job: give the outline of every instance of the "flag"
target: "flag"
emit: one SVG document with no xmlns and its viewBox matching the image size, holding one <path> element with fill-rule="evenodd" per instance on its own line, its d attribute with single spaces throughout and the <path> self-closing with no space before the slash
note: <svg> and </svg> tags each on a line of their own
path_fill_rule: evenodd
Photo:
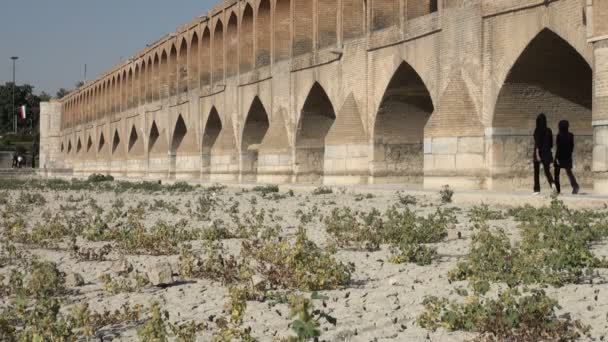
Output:
<svg viewBox="0 0 608 342">
<path fill-rule="evenodd" d="M 26 105 L 22 105 L 20 108 L 20 115 L 23 120 L 26 118 Z"/>
</svg>

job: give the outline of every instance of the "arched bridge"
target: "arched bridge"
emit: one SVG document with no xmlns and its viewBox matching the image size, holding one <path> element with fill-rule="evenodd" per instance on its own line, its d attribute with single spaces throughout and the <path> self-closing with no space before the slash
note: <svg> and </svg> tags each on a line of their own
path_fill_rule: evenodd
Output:
<svg viewBox="0 0 608 342">
<path fill-rule="evenodd" d="M 118 176 L 207 180 L 212 181 L 361 183 L 402 182 L 432 187 L 449 183 L 456 187 L 476 188 L 527 187 L 531 181 L 531 136 L 538 112 L 545 112 L 555 133 L 558 120 L 568 119 L 576 136 L 575 171 L 583 183 L 608 193 L 608 67 L 608 1 L 595 0 L 227 0 L 59 101 L 43 104 L 41 165 L 47 169 L 66 168 L 77 174 L 110 173 Z"/>
</svg>

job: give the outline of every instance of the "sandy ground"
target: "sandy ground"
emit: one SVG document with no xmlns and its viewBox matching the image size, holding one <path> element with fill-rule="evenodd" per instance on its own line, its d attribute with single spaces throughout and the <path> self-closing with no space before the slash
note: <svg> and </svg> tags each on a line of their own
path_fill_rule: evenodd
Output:
<svg viewBox="0 0 608 342">
<path fill-rule="evenodd" d="M 458 213 L 458 224 L 450 230 L 447 240 L 436 245 L 440 257 L 429 266 L 418 266 L 414 264 L 394 264 L 389 262 L 390 252 L 387 245 L 375 252 L 339 250 L 335 257 L 339 260 L 356 264 L 352 284 L 344 289 L 322 292 L 327 298 L 325 312 L 338 319 L 335 326 L 322 320 L 322 341 L 463 341 L 471 339 L 476 335 L 442 330 L 430 332 L 416 325 L 416 318 L 423 310 L 422 301 L 426 295 L 444 296 L 454 299 L 463 299 L 454 291 L 458 287 L 467 287 L 467 282 L 449 283 L 446 275 L 468 252 L 472 230 L 465 213 L 471 206 L 484 202 L 499 209 L 530 202 L 534 205 L 548 204 L 549 200 L 546 196 L 534 197 L 522 194 L 467 192 L 456 192 L 452 206 L 463 209 Z M 69 251 L 37 249 L 30 251 L 43 259 L 56 261 L 63 272 L 78 272 L 85 279 L 85 285 L 77 288 L 69 300 L 73 303 L 87 302 L 94 311 L 120 307 L 123 303 L 148 305 L 154 300 L 159 301 L 175 322 L 191 320 L 201 322 L 224 315 L 227 301 L 227 288 L 218 283 L 203 279 L 175 284 L 166 288 L 150 287 L 139 292 L 112 294 L 103 290 L 98 275 L 111 271 L 114 261 L 122 258 L 117 251 L 112 252 L 105 262 L 80 262 L 70 256 Z M 334 194 L 313 196 L 309 187 L 290 187 L 296 195 L 279 200 L 265 200 L 258 193 L 244 192 L 240 186 L 228 188 L 215 194 L 221 202 L 210 215 L 212 219 L 220 218 L 231 225 L 227 209 L 237 201 L 242 216 L 254 207 L 258 210 L 262 208 L 273 215 L 287 237 L 293 236 L 300 221 L 296 214 L 297 209 L 307 212 L 317 207 L 321 217 L 326 215 L 335 207 L 347 206 L 357 210 L 368 211 L 375 208 L 382 212 L 399 200 L 393 187 L 342 188 L 334 187 Z M 90 197 L 107 211 L 118 198 L 124 200 L 124 208 L 134 207 L 141 201 L 151 202 L 155 199 L 162 199 L 177 206 L 180 213 L 172 214 L 165 210 L 146 210 L 145 223 L 151 225 L 161 219 L 171 224 L 185 218 L 190 228 L 204 228 L 211 224 L 207 221 L 200 221 L 188 214 L 188 202 L 195 203 L 203 189 L 183 194 L 161 194 L 82 192 L 43 193 L 48 203 L 42 208 L 34 208 L 31 213 L 32 222 L 40 221 L 42 213 L 47 210 L 52 213 L 60 211 L 60 205 L 68 204 L 82 211 Z M 560 288 L 547 287 L 546 292 L 559 301 L 562 311 L 592 327 L 591 336 L 597 340 L 608 334 L 608 270 L 600 270 L 591 284 L 568 285 Z M 244 319 L 244 325 L 252 327 L 252 335 L 262 341 L 270 341 L 291 335 L 288 304 L 249 302 Z M 136 326 L 115 326 L 103 330 L 104 340 L 127 341 L 137 340 Z M 416 210 L 422 213 L 434 212 L 440 198 L 435 192 L 411 191 L 418 200 Z M 168 261 L 177 268 L 177 256 L 151 256 L 127 255 L 126 259 L 131 262 L 137 272 L 144 272 L 145 265 L 157 260 Z M 608 200 L 600 197 L 578 197 L 565 196 L 564 201 L 572 207 L 604 208 Z M 329 241 L 324 225 L 318 218 L 306 226 L 308 236 L 322 247 Z M 518 239 L 517 224 L 511 219 L 491 221 L 492 227 L 503 227 L 512 239 Z M 608 242 L 593 247 L 598 256 L 608 256 Z M 240 240 L 228 240 L 223 244 L 237 254 L 240 248 Z M 212 330 L 198 334 L 199 341 L 210 341 Z M 104 243 L 91 243 L 79 240 L 79 246 L 102 246 Z M 17 191 L 1 193 L 15 199 L 20 195 Z M 358 200 L 356 195 L 371 193 L 374 197 Z M 84 199 L 77 202 L 68 202 L 68 197 Z M 596 289 L 600 291 L 597 300 L 594 299 Z M 281 194 L 289 189 L 281 187 Z M 463 237 L 458 240 L 458 231 Z M 68 311 L 70 304 L 62 310 Z"/>
</svg>

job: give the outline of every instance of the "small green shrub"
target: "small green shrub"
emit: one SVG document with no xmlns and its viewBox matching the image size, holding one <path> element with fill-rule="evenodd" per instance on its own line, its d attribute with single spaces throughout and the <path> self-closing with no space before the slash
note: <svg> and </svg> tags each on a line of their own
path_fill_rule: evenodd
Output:
<svg viewBox="0 0 608 342">
<path fill-rule="evenodd" d="M 333 193 L 333 189 L 330 187 L 324 186 L 320 186 L 313 190 L 312 195 L 320 195 L 331 194 Z"/>
<path fill-rule="evenodd" d="M 106 182 L 110 182 L 114 181 L 114 177 L 110 175 L 95 174 L 91 174 L 87 179 L 87 181 L 93 183 Z"/>
<path fill-rule="evenodd" d="M 243 242 L 242 255 L 245 260 L 249 258 L 256 262 L 256 271 L 261 274 L 267 284 L 274 288 L 297 289 L 309 291 L 339 288 L 349 284 L 354 267 L 353 263 L 346 265 L 335 260 L 330 253 L 323 250 L 307 238 L 303 228 L 299 228 L 296 241 L 292 244 L 286 240 L 276 238 Z"/>
<path fill-rule="evenodd" d="M 278 193 L 279 191 L 279 186 L 274 184 L 270 185 L 265 185 L 255 186 L 252 190 L 252 191 L 262 193 L 260 194 L 264 197 L 269 194 L 274 193 Z"/>
<path fill-rule="evenodd" d="M 165 320 L 168 319 L 168 311 L 161 311 L 160 306 L 157 302 L 153 302 L 151 309 L 151 317 L 147 320 L 145 324 L 138 329 L 138 336 L 140 341 L 145 342 L 164 342 L 168 341 L 168 336 L 165 325 Z"/>
<path fill-rule="evenodd" d="M 428 297 L 423 301 L 426 311 L 418 317 L 417 322 L 421 327 L 432 330 L 442 327 L 452 330 L 480 333 L 478 340 L 489 341 L 524 341 L 531 342 L 545 340 L 567 341 L 579 339 L 588 329 L 578 321 L 573 321 L 566 316 L 557 317 L 556 312 L 559 307 L 556 301 L 550 298 L 541 290 L 534 290 L 528 295 L 521 295 L 515 288 L 501 293 L 497 299 L 473 297 L 465 304 L 451 302 L 444 298 Z"/>
<path fill-rule="evenodd" d="M 452 199 L 454 192 L 449 186 L 450 185 L 444 185 L 440 191 L 439 190 L 440 199 L 442 204 L 447 204 L 452 202 Z"/>
</svg>

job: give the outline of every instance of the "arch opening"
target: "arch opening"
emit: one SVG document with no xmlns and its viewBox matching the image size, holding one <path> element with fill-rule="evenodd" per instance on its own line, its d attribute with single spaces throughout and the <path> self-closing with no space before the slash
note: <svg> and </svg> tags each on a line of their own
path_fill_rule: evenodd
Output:
<svg viewBox="0 0 608 342">
<path fill-rule="evenodd" d="M 86 150 L 87 153 L 90 153 L 92 149 L 93 143 L 90 135 L 88 138 Z"/>
<path fill-rule="evenodd" d="M 296 155 L 297 173 L 301 181 L 317 181 L 323 174 L 324 168 L 325 146 L 325 139 L 336 118 L 336 115 L 332 104 L 328 96 L 322 87 L 316 82 L 311 89 L 306 100 L 302 108 L 300 119 L 298 123 L 296 135 Z"/>
<path fill-rule="evenodd" d="M 274 18 L 274 60 L 279 61 L 287 59 L 290 57 L 291 45 L 291 20 L 290 7 L 291 5 L 290 0 L 277 0 L 275 5 Z"/>
<path fill-rule="evenodd" d="M 102 134 L 101 132 L 100 137 L 98 144 L 98 152 L 102 152 L 102 151 L 105 146 L 105 140 L 103 132 Z"/>
<path fill-rule="evenodd" d="M 192 37 L 190 46 L 189 63 L 189 68 L 188 72 L 189 78 L 189 89 L 195 89 L 199 87 L 199 37 L 195 31 Z"/>
<path fill-rule="evenodd" d="M 201 86 L 205 86 L 210 84 L 211 80 L 211 51 L 210 53 L 211 45 L 210 30 L 206 27 L 203 34 L 201 42 L 201 51 L 200 56 L 201 54 L 200 80 Z"/>
<path fill-rule="evenodd" d="M 133 125 L 130 132 L 128 146 L 128 154 L 132 156 L 137 156 L 143 154 L 143 144 L 142 144 L 136 129 L 134 125 Z"/>
<path fill-rule="evenodd" d="M 376 0 L 372 2 L 372 30 L 375 31 L 385 29 L 394 26 L 398 25 L 399 1 L 397 0 Z"/>
<path fill-rule="evenodd" d="M 365 7 L 364 2 L 356 0 L 343 0 L 342 17 L 342 21 L 343 39 L 348 40 L 358 38 L 363 36 L 365 32 Z"/>
<path fill-rule="evenodd" d="M 179 54 L 178 59 L 178 83 L 179 93 L 184 93 L 188 92 L 189 83 L 188 78 L 188 49 L 187 44 L 185 39 L 182 39 L 180 46 Z"/>
<path fill-rule="evenodd" d="M 532 182 L 531 172 L 529 162 L 533 146 L 532 139 L 536 117 L 541 112 L 546 113 L 548 126 L 552 129 L 554 137 L 558 132 L 558 121 L 569 120 L 570 130 L 575 136 L 574 171 L 580 183 L 588 185 L 592 184 L 592 167 L 593 131 L 591 122 L 592 116 L 592 69 L 583 57 L 566 41 L 549 29 L 543 29 L 528 45 L 513 65 L 504 82 L 498 96 L 493 117 L 492 160 L 493 183 L 497 188 L 506 185 L 510 187 L 528 187 Z"/>
<path fill-rule="evenodd" d="M 258 97 L 255 97 L 247 116 L 243 130 L 241 142 L 241 172 L 244 174 L 257 174 L 258 166 L 258 162 L 259 148 L 270 126 L 268 115 L 263 105 Z"/>
<path fill-rule="evenodd" d="M 389 181 L 404 181 L 410 183 L 419 183 L 423 182 L 424 160 L 424 128 L 434 109 L 430 93 L 417 72 L 407 63 L 403 62 L 395 72 L 386 89 L 376 116 L 374 128 L 374 177 L 380 177 L 385 178 Z"/>
<path fill-rule="evenodd" d="M 171 152 L 176 152 L 181 149 L 180 148 L 184 139 L 188 132 L 188 130 L 184 121 L 181 115 L 179 115 L 179 116 L 176 123 L 173 135 L 173 137 L 171 145 Z"/>
<path fill-rule="evenodd" d="M 312 51 L 313 43 L 313 2 L 306 0 L 294 0 L 295 12 L 299 14 L 294 17 L 294 28 L 293 51 L 293 56 L 298 56 Z"/>
<path fill-rule="evenodd" d="M 178 92 L 178 69 L 180 69 L 177 52 L 175 45 L 172 45 L 170 51 L 168 67 L 169 69 L 168 73 L 168 77 L 169 81 L 168 80 L 169 94 L 171 96 L 175 96 Z"/>
<path fill-rule="evenodd" d="M 160 92 L 160 99 L 164 99 L 169 96 L 169 92 L 168 71 L 169 71 L 167 54 L 164 50 L 161 55 L 160 62 L 159 78 Z"/>
<path fill-rule="evenodd" d="M 271 47 L 271 8 L 269 0 L 261 0 L 258 8 L 258 12 L 256 22 L 256 34 L 257 38 L 256 57 L 256 67 L 262 67 L 270 64 L 271 55 L 270 51 Z"/>
<path fill-rule="evenodd" d="M 337 45 L 337 24 L 338 2 L 334 0 L 318 0 L 318 6 L 317 11 L 318 23 L 317 44 L 319 49 L 321 49 Z"/>
<path fill-rule="evenodd" d="M 150 129 L 148 145 L 148 150 L 149 154 L 159 156 L 166 155 L 167 151 L 166 140 L 159 129 L 155 121 L 153 121 Z"/>
<path fill-rule="evenodd" d="M 209 168 L 211 163 L 211 152 L 215 144 L 222 129 L 222 123 L 218 112 L 214 106 L 210 112 L 210 113 L 206 123 L 202 141 L 202 163 L 203 167 Z"/>
<path fill-rule="evenodd" d="M 230 16 L 228 22 L 226 36 L 227 34 L 226 61 L 226 77 L 231 77 L 237 74 L 238 68 L 238 31 L 237 18 L 234 12 Z"/>
<path fill-rule="evenodd" d="M 77 142 L 76 153 L 79 154 L 81 152 L 82 148 L 82 144 L 80 138 L 78 138 Z"/>
<path fill-rule="evenodd" d="M 253 10 L 249 3 L 245 7 L 241 21 L 240 64 L 240 69 L 241 73 L 246 73 L 252 69 L 253 61 L 252 63 L 253 55 L 254 40 L 253 27 Z"/>
<path fill-rule="evenodd" d="M 116 130 L 113 138 L 112 149 L 112 155 L 115 155 L 120 153 L 120 149 L 119 149 L 121 145 L 121 140 L 117 130 Z"/>
<path fill-rule="evenodd" d="M 212 77 L 214 83 L 222 81 L 224 77 L 224 56 L 223 51 L 224 47 L 223 30 L 223 25 L 221 21 L 222 20 L 218 20 L 215 27 L 213 38 L 213 45 L 212 49 L 213 55 L 213 68 Z"/>
</svg>

